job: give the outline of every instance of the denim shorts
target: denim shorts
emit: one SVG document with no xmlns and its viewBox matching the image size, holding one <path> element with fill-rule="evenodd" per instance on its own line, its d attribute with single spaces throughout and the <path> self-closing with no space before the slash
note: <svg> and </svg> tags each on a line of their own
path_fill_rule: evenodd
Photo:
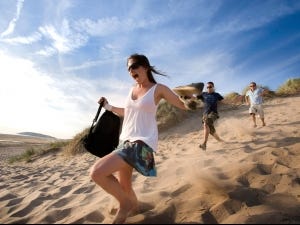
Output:
<svg viewBox="0 0 300 225">
<path fill-rule="evenodd" d="M 126 141 L 118 145 L 117 150 L 115 150 L 120 157 L 125 160 L 128 164 L 134 168 L 140 173 L 145 176 L 156 176 L 157 174 L 154 157 L 153 150 L 153 149 L 143 142 L 141 141 L 136 141 L 132 142 Z"/>
</svg>

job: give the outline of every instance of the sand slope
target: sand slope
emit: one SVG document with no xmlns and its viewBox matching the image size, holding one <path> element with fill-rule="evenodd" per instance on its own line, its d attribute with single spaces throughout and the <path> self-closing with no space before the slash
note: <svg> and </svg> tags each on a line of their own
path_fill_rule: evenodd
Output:
<svg viewBox="0 0 300 225">
<path fill-rule="evenodd" d="M 219 134 L 227 143 L 220 143 L 210 137 L 206 151 L 199 150 L 198 146 L 202 138 L 202 131 L 200 115 L 194 115 L 183 123 L 160 134 L 159 141 L 159 149 L 156 155 L 156 161 L 158 172 L 158 176 L 154 178 L 147 178 L 135 172 L 133 179 L 134 187 L 140 202 L 140 208 L 139 213 L 128 218 L 126 223 L 263 223 L 300 223 L 300 114 L 299 109 L 300 97 L 290 97 L 288 98 L 277 98 L 265 103 L 265 120 L 268 126 L 264 127 L 253 128 L 247 111 L 248 107 L 244 105 L 235 110 L 225 111 L 220 112 L 220 118 L 216 127 Z M 110 223 L 116 212 L 117 203 L 112 198 L 92 182 L 88 175 L 89 168 L 94 162 L 96 157 L 87 154 L 66 159 L 57 152 L 38 159 L 29 164 L 8 165 L 1 161 L 0 194 L 0 223 Z"/>
</svg>

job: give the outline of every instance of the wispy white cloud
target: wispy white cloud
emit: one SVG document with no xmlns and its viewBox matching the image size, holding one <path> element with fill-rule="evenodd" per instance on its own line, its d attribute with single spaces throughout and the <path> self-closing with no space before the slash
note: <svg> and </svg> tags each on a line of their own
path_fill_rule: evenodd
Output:
<svg viewBox="0 0 300 225">
<path fill-rule="evenodd" d="M 108 63 L 110 63 L 111 60 L 110 59 L 106 59 L 104 60 L 88 61 L 83 63 L 79 65 L 71 66 L 72 67 L 68 66 L 65 66 L 64 69 L 66 71 L 73 71 L 85 69 L 97 66 L 104 65 Z"/>
<path fill-rule="evenodd" d="M 118 46 L 114 45 L 110 43 L 107 43 L 109 44 L 105 44 L 102 48 L 101 46 L 101 52 L 103 55 L 112 56 L 117 56 L 121 55 L 121 48 Z"/>
<path fill-rule="evenodd" d="M 224 83 L 228 83 L 228 79 L 232 78 L 235 72 L 235 68 L 232 64 L 232 56 L 226 52 L 220 52 L 212 51 L 205 54 L 190 58 L 186 59 L 182 59 L 176 63 L 172 69 L 174 76 L 176 76 L 176 81 L 183 84 L 189 82 L 189 83 L 196 82 L 202 82 L 215 81 L 217 86 L 222 84 L 222 92 L 230 91 L 232 90 L 228 89 L 229 85 L 223 86 Z"/>
<path fill-rule="evenodd" d="M 70 28 L 68 20 L 65 19 L 62 21 L 60 33 L 53 25 L 49 25 L 42 27 L 40 27 L 39 30 L 45 37 L 45 38 L 49 38 L 52 42 L 51 45 L 52 49 L 48 47 L 47 46 L 45 52 L 49 53 L 53 52 L 53 49 L 55 49 L 60 53 L 67 53 L 73 51 L 73 50 L 82 46 L 88 41 L 88 37 L 87 36 L 80 33 L 76 33 Z"/>
<path fill-rule="evenodd" d="M 93 20 L 87 18 L 78 20 L 79 21 L 74 22 L 74 26 L 75 26 L 77 30 L 86 32 L 87 33 L 92 36 L 105 36 L 110 35 L 116 33 L 129 32 L 133 30 L 141 28 L 145 28 L 159 24 L 160 20 L 158 17 L 149 19 L 150 20 L 142 19 L 138 21 L 130 18 L 128 19 L 121 19 L 117 17 L 106 17 L 108 18 L 104 18 L 96 20 L 97 21 Z"/>
<path fill-rule="evenodd" d="M 39 55 L 47 57 L 51 56 L 57 53 L 58 51 L 54 48 L 50 46 L 48 46 L 43 49 L 37 51 L 36 54 Z"/>
<path fill-rule="evenodd" d="M 0 34 L 0 37 L 4 37 L 9 35 L 14 32 L 15 27 L 18 20 L 20 16 L 24 1 L 25 0 L 18 0 L 17 3 L 17 11 L 15 17 L 10 21 L 8 26 L 6 30 Z"/>
<path fill-rule="evenodd" d="M 35 32 L 35 33 L 29 36 L 25 37 L 18 37 L 6 38 L 0 39 L 0 42 L 2 42 L 10 44 L 21 44 L 28 45 L 36 42 L 40 40 L 41 40 L 42 36 L 39 32 Z"/>
</svg>

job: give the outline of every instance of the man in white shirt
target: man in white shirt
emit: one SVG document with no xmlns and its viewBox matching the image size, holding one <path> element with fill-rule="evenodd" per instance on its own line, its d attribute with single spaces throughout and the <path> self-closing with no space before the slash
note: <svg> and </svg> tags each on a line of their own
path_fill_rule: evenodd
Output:
<svg viewBox="0 0 300 225">
<path fill-rule="evenodd" d="M 264 119 L 264 111 L 262 106 L 263 100 L 263 95 L 265 91 L 263 88 L 257 87 L 256 83 L 255 82 L 251 82 L 249 86 L 251 88 L 246 92 L 245 99 L 246 103 L 250 106 L 249 109 L 249 113 L 252 117 L 252 118 L 254 125 L 252 126 L 257 127 L 256 118 L 256 114 L 258 114 L 262 122 L 262 126 L 264 126 L 266 125 Z"/>
</svg>

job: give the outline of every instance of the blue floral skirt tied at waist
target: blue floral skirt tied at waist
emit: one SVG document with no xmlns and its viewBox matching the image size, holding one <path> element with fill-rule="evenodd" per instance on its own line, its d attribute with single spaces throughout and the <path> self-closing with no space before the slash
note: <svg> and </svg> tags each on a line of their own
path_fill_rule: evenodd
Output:
<svg viewBox="0 0 300 225">
<path fill-rule="evenodd" d="M 134 168 L 140 173 L 145 176 L 156 176 L 157 174 L 154 157 L 153 151 L 154 150 L 142 141 L 136 141 L 132 142 L 126 141 L 119 145 L 115 151 L 116 151 L 118 155 L 124 159 L 128 164 Z"/>
</svg>

